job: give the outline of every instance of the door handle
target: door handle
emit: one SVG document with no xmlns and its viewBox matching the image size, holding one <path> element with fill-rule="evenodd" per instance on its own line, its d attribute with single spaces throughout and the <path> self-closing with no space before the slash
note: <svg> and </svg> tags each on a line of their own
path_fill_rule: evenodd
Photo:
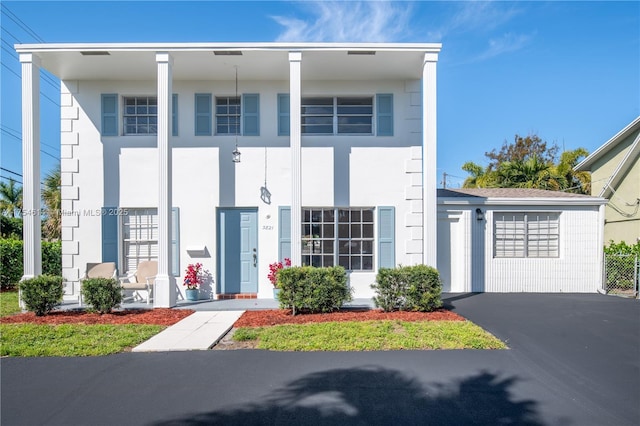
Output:
<svg viewBox="0 0 640 426">
<path fill-rule="evenodd" d="M 255 247 L 253 250 L 253 266 L 256 267 L 257 267 L 257 255 Z"/>
</svg>

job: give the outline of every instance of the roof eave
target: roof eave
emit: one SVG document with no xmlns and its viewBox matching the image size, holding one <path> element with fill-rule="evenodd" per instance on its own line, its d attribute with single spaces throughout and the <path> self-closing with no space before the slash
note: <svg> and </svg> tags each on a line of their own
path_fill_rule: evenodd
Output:
<svg viewBox="0 0 640 426">
<path fill-rule="evenodd" d="M 633 132 L 640 129 L 640 116 L 639 116 L 629 124 L 582 161 L 574 167 L 574 170 L 579 171 L 589 171 L 594 162 L 600 158 L 616 145 L 616 144 L 625 139 Z"/>
<path fill-rule="evenodd" d="M 487 197 L 472 197 L 438 197 L 437 203 L 440 205 L 484 205 L 507 206 L 597 206 L 606 204 L 608 200 L 598 197 L 592 197 L 576 198 L 572 197 L 562 198 L 509 198 Z"/>
<path fill-rule="evenodd" d="M 32 53 L 56 51 L 102 51 L 106 50 L 115 51 L 198 51 L 221 50 L 273 50 L 278 51 L 287 50 L 310 51 L 331 51 L 364 50 L 439 53 L 442 47 L 442 43 L 310 43 L 258 42 L 254 43 L 246 42 L 226 43 L 196 42 L 186 43 L 54 43 L 32 44 L 17 44 L 13 47 L 19 53 Z"/>
</svg>

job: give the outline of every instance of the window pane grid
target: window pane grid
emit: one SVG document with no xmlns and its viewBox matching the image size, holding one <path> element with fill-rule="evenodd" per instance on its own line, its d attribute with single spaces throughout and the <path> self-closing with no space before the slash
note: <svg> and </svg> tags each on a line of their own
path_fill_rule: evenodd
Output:
<svg viewBox="0 0 640 426">
<path fill-rule="evenodd" d="M 526 258 L 544 258 L 559 257 L 559 213 L 496 213 L 494 223 L 494 257 L 499 258 L 515 257 Z"/>
<path fill-rule="evenodd" d="M 128 274 L 136 270 L 139 262 L 147 260 L 157 260 L 158 256 L 158 222 L 157 209 L 141 209 L 128 209 L 128 214 L 122 216 L 123 242 L 123 264 L 125 269 L 123 273 Z"/>
<path fill-rule="evenodd" d="M 240 135 L 240 130 L 241 104 L 240 97 L 216 97 L 216 134 L 236 135 Z"/>
<path fill-rule="evenodd" d="M 373 270 L 373 257 L 374 237 L 373 208 L 352 208 L 348 209 L 320 208 L 303 208 L 302 215 L 302 259 L 303 265 L 321 266 L 331 266 L 338 264 L 351 271 L 366 270 Z"/>
<path fill-rule="evenodd" d="M 125 135 L 136 134 L 157 134 L 157 97 L 127 97 L 123 99 L 125 104 L 124 115 L 124 131 Z"/>
<path fill-rule="evenodd" d="M 373 134 L 373 97 L 303 97 L 301 108 L 301 130 L 303 134 Z"/>
</svg>

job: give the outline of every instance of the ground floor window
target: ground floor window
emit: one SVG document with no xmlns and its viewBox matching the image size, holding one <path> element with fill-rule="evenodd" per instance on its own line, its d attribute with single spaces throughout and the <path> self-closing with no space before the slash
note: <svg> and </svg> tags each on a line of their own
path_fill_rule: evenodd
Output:
<svg viewBox="0 0 640 426">
<path fill-rule="evenodd" d="M 302 208 L 302 264 L 319 267 L 339 265 L 350 271 L 366 271 L 373 270 L 374 222 L 374 208 L 335 208 Z"/>
<path fill-rule="evenodd" d="M 122 220 L 122 264 L 124 274 L 128 274 L 136 270 L 138 265 L 141 261 L 154 260 L 158 260 L 158 216 L 156 208 L 133 208 L 127 210 L 129 214 L 121 216 Z"/>
<path fill-rule="evenodd" d="M 494 257 L 499 258 L 548 258 L 559 257 L 559 213 L 535 213 L 513 212 L 495 212 L 494 217 Z"/>
</svg>

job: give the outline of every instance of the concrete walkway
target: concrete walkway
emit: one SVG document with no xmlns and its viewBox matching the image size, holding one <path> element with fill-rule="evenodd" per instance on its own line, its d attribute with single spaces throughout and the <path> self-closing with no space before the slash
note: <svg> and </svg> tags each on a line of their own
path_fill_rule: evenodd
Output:
<svg viewBox="0 0 640 426">
<path fill-rule="evenodd" d="M 138 346 L 132 349 L 133 352 L 159 352 L 174 351 L 207 350 L 219 341 L 232 327 L 234 323 L 244 312 L 243 310 L 237 310 L 233 311 L 197 311 Z"/>
</svg>

